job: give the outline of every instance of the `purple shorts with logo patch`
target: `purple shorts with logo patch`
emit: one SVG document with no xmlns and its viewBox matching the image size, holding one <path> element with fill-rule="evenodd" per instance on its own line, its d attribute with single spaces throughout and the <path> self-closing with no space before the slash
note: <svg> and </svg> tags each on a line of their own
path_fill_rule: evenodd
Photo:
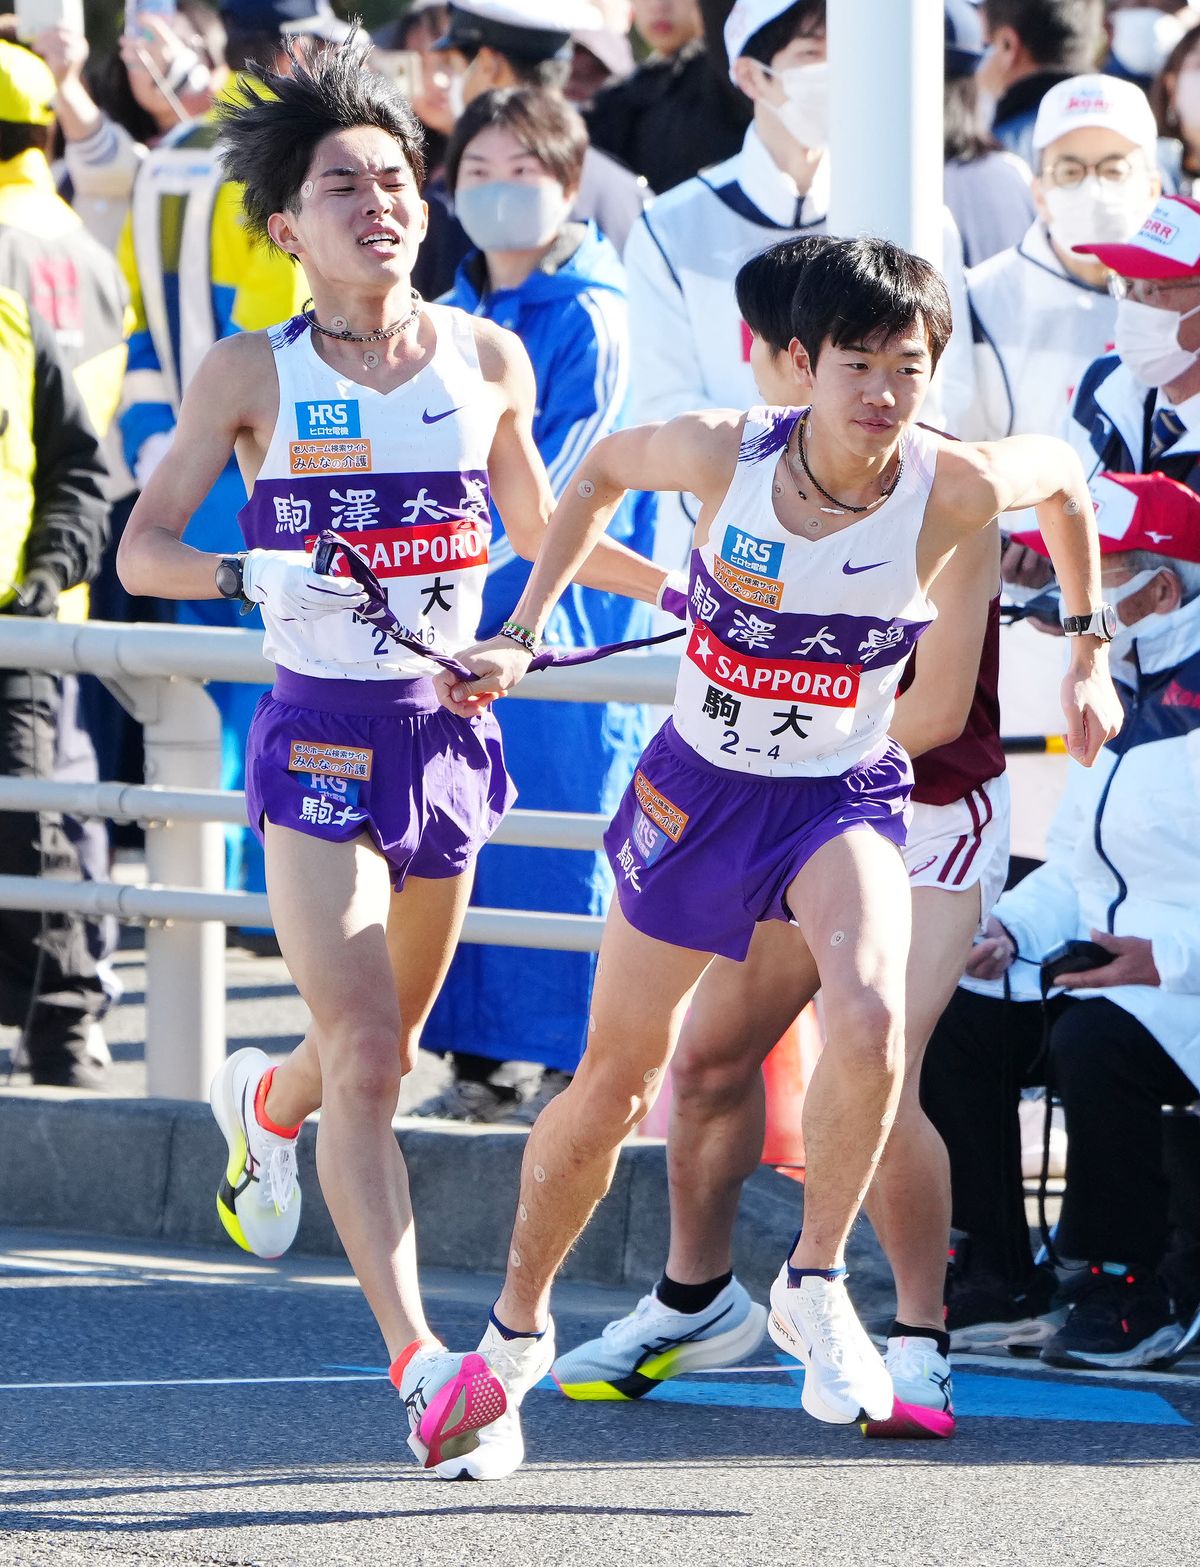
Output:
<svg viewBox="0 0 1200 1567">
<path fill-rule="evenodd" d="M 906 807 L 912 786 L 912 766 L 904 750 L 893 743 L 844 774 L 834 777 L 754 777 L 720 768 L 700 757 L 677 733 L 669 719 L 648 746 L 604 839 L 624 917 L 640 932 L 673 945 L 744 960 L 756 922 L 772 919 L 792 921 L 785 894 L 796 874 L 821 846 L 848 832 L 869 827 L 902 849 L 906 830 Z"/>
<path fill-rule="evenodd" d="M 388 862 L 397 891 L 407 876 L 447 878 L 466 870 L 517 797 L 505 768 L 499 726 L 489 710 L 467 720 L 440 708 L 430 679 L 373 681 L 309 678 L 278 666 L 274 689 L 259 701 L 248 735 L 246 769 L 247 810 L 251 827 L 261 840 L 264 820 L 336 843 L 368 833 Z"/>
</svg>

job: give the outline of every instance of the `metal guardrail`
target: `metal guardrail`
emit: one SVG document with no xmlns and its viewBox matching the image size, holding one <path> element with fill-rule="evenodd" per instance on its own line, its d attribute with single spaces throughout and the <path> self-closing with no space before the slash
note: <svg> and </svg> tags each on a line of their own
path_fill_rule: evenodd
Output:
<svg viewBox="0 0 1200 1567">
<path fill-rule="evenodd" d="M 202 1098 L 225 1053 L 224 924 L 270 925 L 266 896 L 224 890 L 223 824 L 245 822 L 244 795 L 220 790 L 220 714 L 202 687 L 211 680 L 269 685 L 275 668 L 262 654 L 262 634 L 247 630 L 91 622 L 72 624 L 0 618 L 0 667 L 96 675 L 145 728 L 146 784 L 78 784 L 36 779 L 0 779 L 0 810 L 51 810 L 146 824 L 147 884 L 67 883 L 30 877 L 0 877 L 0 907 L 105 914 L 146 923 L 148 1093 L 166 1097 Z M 674 686 L 677 654 L 619 654 L 599 665 L 558 669 L 531 676 L 511 700 L 668 702 Z M 473 907 L 465 917 L 464 942 L 582 951 L 597 950 L 604 923 L 599 917 Z M 514 810 L 492 841 L 524 846 L 593 849 L 599 845 L 606 818 L 592 814 Z"/>
<path fill-rule="evenodd" d="M 31 877 L 0 876 L 0 907 L 39 911 L 72 911 L 146 922 L 148 1093 L 166 1097 L 202 1098 L 225 1053 L 224 925 L 271 925 L 266 896 L 224 890 L 223 824 L 245 822 L 244 794 L 220 789 L 221 734 L 219 713 L 203 687 L 210 680 L 268 684 L 275 668 L 262 654 L 262 634 L 246 630 L 104 623 L 61 624 L 0 617 L 0 667 L 96 675 L 145 728 L 146 784 L 71 784 L 49 779 L 0 778 L 0 811 L 50 811 L 146 824 L 147 885 L 63 882 Z M 597 664 L 542 671 L 523 682 L 513 700 L 670 703 L 675 681 L 678 653 L 624 653 Z M 601 917 L 473 907 L 467 915 L 462 938 L 466 942 L 578 951 L 597 951 L 604 923 Z M 516 810 L 501 824 L 492 842 L 524 846 L 595 850 L 608 819 L 598 814 Z M 1033 736 L 1005 740 L 1007 752 L 1063 752 L 1061 738 Z"/>
</svg>

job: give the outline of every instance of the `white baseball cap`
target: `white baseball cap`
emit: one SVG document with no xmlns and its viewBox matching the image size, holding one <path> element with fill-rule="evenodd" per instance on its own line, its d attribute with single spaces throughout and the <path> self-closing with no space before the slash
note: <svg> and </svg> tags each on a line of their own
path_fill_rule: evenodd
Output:
<svg viewBox="0 0 1200 1567">
<path fill-rule="evenodd" d="M 431 46 L 436 51 L 457 50 L 468 54 L 486 46 L 522 59 L 535 61 L 570 57 L 572 32 L 602 25 L 601 13 L 585 0 L 450 0 L 446 33 Z"/>
<path fill-rule="evenodd" d="M 792 7 L 796 0 L 736 0 L 726 20 L 724 27 L 724 40 L 732 81 L 734 63 L 741 56 L 748 41 L 760 30 Z"/>
<path fill-rule="evenodd" d="M 1156 151 L 1157 125 L 1144 91 L 1132 82 L 1108 75 L 1092 74 L 1072 77 L 1052 87 L 1041 100 L 1033 131 L 1032 146 L 1036 152 L 1074 130 L 1095 126 L 1112 130 L 1146 151 L 1153 161 Z"/>
</svg>

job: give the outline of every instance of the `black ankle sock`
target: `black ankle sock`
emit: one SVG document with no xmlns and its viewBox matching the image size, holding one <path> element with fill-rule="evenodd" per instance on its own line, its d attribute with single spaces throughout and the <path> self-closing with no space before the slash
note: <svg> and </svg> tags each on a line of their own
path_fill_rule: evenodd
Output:
<svg viewBox="0 0 1200 1567">
<path fill-rule="evenodd" d="M 950 1338 L 947 1332 L 922 1326 L 915 1326 L 894 1320 L 888 1332 L 888 1338 L 904 1337 L 929 1339 L 935 1342 L 939 1354 L 948 1359 L 950 1348 Z"/>
<path fill-rule="evenodd" d="M 701 1284 L 684 1284 L 671 1279 L 665 1271 L 655 1288 L 655 1293 L 661 1304 L 679 1312 L 692 1314 L 706 1309 L 730 1283 L 733 1277 L 732 1270 Z"/>
</svg>

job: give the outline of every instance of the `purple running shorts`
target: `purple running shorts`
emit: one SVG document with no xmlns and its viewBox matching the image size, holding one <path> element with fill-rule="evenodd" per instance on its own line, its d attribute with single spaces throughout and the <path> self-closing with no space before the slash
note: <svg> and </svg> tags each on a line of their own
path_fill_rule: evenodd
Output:
<svg viewBox="0 0 1200 1567">
<path fill-rule="evenodd" d="M 836 777 L 754 777 L 720 768 L 699 756 L 676 732 L 669 718 L 647 747 L 604 839 L 624 917 L 641 933 L 673 945 L 744 960 L 756 922 L 773 919 L 792 922 L 785 895 L 794 876 L 821 846 L 846 832 L 868 827 L 903 849 L 912 772 L 906 752 L 893 743 L 848 772 Z"/>
<path fill-rule="evenodd" d="M 252 830 L 262 839 L 264 819 L 331 842 L 346 842 L 366 832 L 389 863 L 396 891 L 407 877 L 448 878 L 467 870 L 517 796 L 505 769 L 499 726 L 490 709 L 467 720 L 440 707 L 431 680 L 345 681 L 299 675 L 279 666 L 273 690 L 259 701 L 248 734 L 246 768 L 247 811 Z"/>
</svg>

